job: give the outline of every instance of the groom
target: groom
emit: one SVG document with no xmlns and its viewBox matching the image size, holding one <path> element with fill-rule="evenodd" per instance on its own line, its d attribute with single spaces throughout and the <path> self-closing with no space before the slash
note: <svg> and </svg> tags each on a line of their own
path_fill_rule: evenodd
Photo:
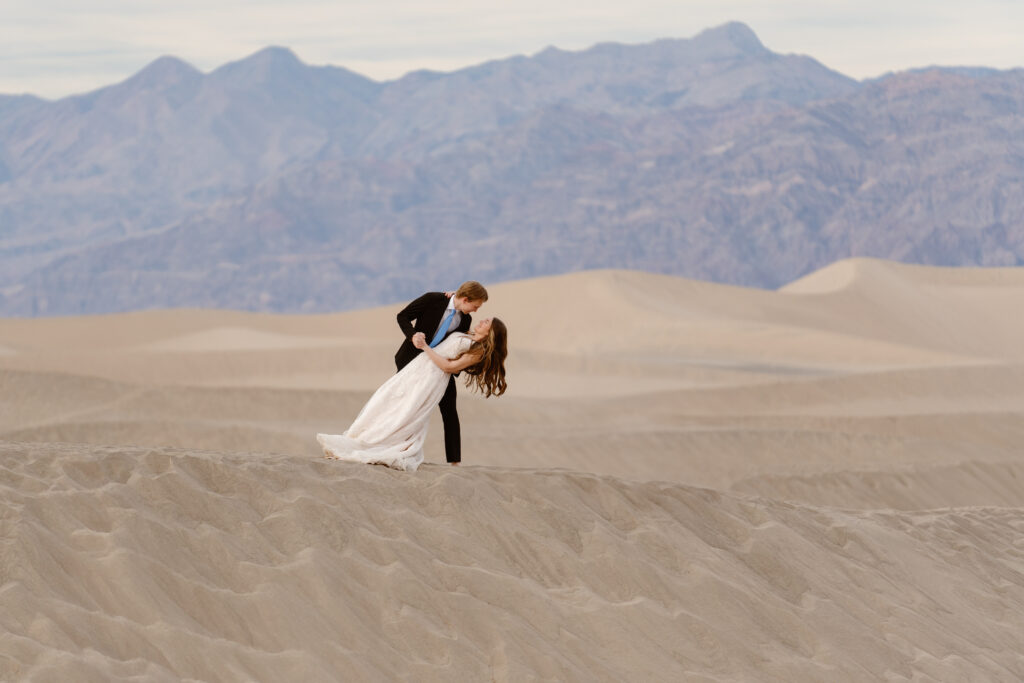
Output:
<svg viewBox="0 0 1024 683">
<path fill-rule="evenodd" d="M 413 337 L 421 334 L 433 348 L 453 332 L 466 332 L 470 329 L 471 317 L 488 299 L 487 291 L 479 282 L 467 281 L 460 286 L 453 296 L 438 292 L 427 293 L 413 301 L 398 313 L 397 321 L 405 336 L 405 340 L 395 355 L 396 365 L 399 371 L 422 351 L 413 345 Z M 461 449 L 460 426 L 456 406 L 456 374 L 449 377 L 448 387 L 439 403 L 444 428 L 446 459 L 452 466 L 461 463 Z"/>
</svg>

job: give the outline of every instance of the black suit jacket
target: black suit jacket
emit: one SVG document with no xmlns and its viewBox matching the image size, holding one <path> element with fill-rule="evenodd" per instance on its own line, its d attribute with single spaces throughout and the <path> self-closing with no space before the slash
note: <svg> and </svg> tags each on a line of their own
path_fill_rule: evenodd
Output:
<svg viewBox="0 0 1024 683">
<path fill-rule="evenodd" d="M 406 338 L 395 355 L 395 361 L 399 371 L 422 351 L 411 343 L 412 336 L 418 332 L 423 332 L 429 342 L 435 334 L 451 298 L 440 292 L 430 292 L 416 299 L 398 313 L 397 320 Z M 471 315 L 462 313 L 459 326 L 454 330 L 450 330 L 446 337 L 455 331 L 467 333 L 471 325 Z"/>
</svg>

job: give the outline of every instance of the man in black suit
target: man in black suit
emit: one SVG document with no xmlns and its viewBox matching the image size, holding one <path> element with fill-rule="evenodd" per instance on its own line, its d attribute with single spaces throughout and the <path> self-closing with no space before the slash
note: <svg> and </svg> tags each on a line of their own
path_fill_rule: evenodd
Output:
<svg viewBox="0 0 1024 683">
<path fill-rule="evenodd" d="M 413 337 L 422 334 L 430 346 L 435 346 L 453 332 L 468 332 L 471 324 L 471 314 L 477 311 L 489 297 L 486 290 L 479 282 L 469 281 L 462 284 L 453 296 L 439 292 L 427 293 L 413 301 L 398 313 L 397 321 L 406 339 L 395 355 L 396 365 L 399 371 L 422 351 L 413 345 Z M 456 406 L 456 374 L 449 378 L 448 386 L 439 404 L 444 427 L 446 459 L 452 466 L 461 463 L 461 443 L 460 426 Z"/>
</svg>

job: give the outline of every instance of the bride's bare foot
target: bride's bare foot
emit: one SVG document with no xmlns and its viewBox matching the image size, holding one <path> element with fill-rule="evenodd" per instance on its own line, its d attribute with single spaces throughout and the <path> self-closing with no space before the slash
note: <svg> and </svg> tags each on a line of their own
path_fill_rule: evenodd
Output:
<svg viewBox="0 0 1024 683">
<path fill-rule="evenodd" d="M 330 459 L 334 460 L 338 459 L 338 458 L 325 449 L 324 452 L 324 459 Z"/>
</svg>

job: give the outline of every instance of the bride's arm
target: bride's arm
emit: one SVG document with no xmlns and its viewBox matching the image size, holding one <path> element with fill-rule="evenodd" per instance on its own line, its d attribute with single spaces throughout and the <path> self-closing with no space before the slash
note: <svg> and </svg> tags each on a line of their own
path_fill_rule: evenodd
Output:
<svg viewBox="0 0 1024 683">
<path fill-rule="evenodd" d="M 480 361 L 480 354 L 466 353 L 459 358 L 454 360 L 443 357 L 428 345 L 424 339 L 413 339 L 413 344 L 422 349 L 425 354 L 442 370 L 447 373 L 452 374 L 459 372 Z"/>
</svg>

